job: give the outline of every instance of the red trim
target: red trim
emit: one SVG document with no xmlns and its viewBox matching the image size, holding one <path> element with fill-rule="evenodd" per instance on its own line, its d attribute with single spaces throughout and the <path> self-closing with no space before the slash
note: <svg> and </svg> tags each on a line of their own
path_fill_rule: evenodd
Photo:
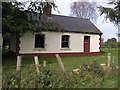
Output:
<svg viewBox="0 0 120 90">
<path fill-rule="evenodd" d="M 27 55 L 32 56 L 37 56 L 50 57 L 55 57 L 55 54 L 59 54 L 61 57 L 68 56 L 86 56 L 88 55 L 84 52 L 72 52 L 70 53 L 20 53 L 19 55 L 29 56 Z M 99 56 L 100 54 L 100 52 L 90 52 L 89 55 L 95 56 Z"/>
<path fill-rule="evenodd" d="M 90 52 L 90 55 L 95 56 L 100 56 L 100 52 Z"/>
<path fill-rule="evenodd" d="M 102 38 L 100 34 L 99 42 L 100 41 L 99 45 L 99 49 L 101 52 L 102 44 Z"/>
</svg>

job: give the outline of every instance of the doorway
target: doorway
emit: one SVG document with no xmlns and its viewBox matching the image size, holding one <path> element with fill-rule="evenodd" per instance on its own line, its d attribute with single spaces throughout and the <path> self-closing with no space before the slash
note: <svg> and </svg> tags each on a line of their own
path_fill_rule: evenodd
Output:
<svg viewBox="0 0 120 90">
<path fill-rule="evenodd" d="M 87 54 L 89 54 L 90 50 L 90 36 L 84 36 L 84 52 Z"/>
</svg>

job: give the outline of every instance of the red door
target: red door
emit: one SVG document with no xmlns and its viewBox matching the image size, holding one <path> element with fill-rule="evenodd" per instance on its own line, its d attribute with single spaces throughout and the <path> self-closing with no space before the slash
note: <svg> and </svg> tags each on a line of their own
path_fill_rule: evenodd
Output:
<svg viewBox="0 0 120 90">
<path fill-rule="evenodd" d="M 84 52 L 87 54 L 89 54 L 90 50 L 90 36 L 84 36 Z"/>
</svg>

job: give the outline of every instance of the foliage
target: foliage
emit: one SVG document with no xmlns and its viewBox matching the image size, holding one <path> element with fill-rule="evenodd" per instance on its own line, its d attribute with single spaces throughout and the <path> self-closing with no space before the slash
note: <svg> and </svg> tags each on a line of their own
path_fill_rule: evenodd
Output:
<svg viewBox="0 0 120 90">
<path fill-rule="evenodd" d="M 2 80 L 3 84 L 3 88 L 16 88 L 20 88 L 20 73 L 18 72 L 14 72 L 8 71 L 10 72 L 5 73 L 7 72 L 3 72 L 3 76 L 4 75 Z M 4 87 L 4 86 L 5 86 L 6 87 Z"/>
<path fill-rule="evenodd" d="M 21 10 L 22 5 L 23 7 L 22 3 L 20 3 L 14 2 L 16 3 L 8 2 L 2 2 L 2 12 L 3 10 L 2 14 L 3 18 L 2 16 L 2 25 L 3 31 L 2 29 L 2 34 L 4 38 L 9 38 L 13 36 L 15 37 L 17 35 L 18 37 L 22 35 L 25 31 L 30 30 L 34 30 L 34 26 L 32 22 L 28 21 L 26 12 Z"/>
<path fill-rule="evenodd" d="M 2 28 L 3 44 L 3 48 L 6 47 L 6 43 L 10 48 L 10 42 L 12 38 L 16 38 L 15 39 L 17 42 L 18 38 L 22 36 L 25 32 L 29 31 L 36 32 L 40 32 L 44 29 L 49 30 L 50 27 L 47 27 L 50 26 L 51 24 L 49 25 L 49 23 L 45 23 L 45 25 L 42 24 L 41 15 L 43 12 L 44 7 L 46 7 L 46 5 L 50 5 L 55 9 L 57 7 L 54 2 L 49 1 L 45 0 L 44 2 L 41 0 L 37 0 L 34 2 L 29 2 L 31 3 L 25 2 L 2 2 Z M 35 19 L 37 15 L 39 18 L 38 22 L 37 20 L 33 20 L 34 17 Z M 26 8 L 26 3 L 28 6 L 27 10 Z M 51 25 L 53 26 L 54 26 L 56 25 Z"/>
<path fill-rule="evenodd" d="M 117 38 L 113 38 L 109 39 L 105 42 L 102 43 L 102 47 L 105 48 L 118 48 L 118 43 L 116 39 Z"/>
<path fill-rule="evenodd" d="M 97 11 L 96 4 L 97 6 L 96 2 L 91 2 L 88 0 L 83 1 L 81 0 L 82 1 L 73 2 L 71 5 L 71 15 L 76 16 L 80 18 L 85 18 L 96 21 L 97 17 L 96 16 L 96 9 Z"/>
<path fill-rule="evenodd" d="M 48 4 L 55 9 L 57 8 L 56 4 L 55 4 L 54 0 L 44 0 L 46 1 L 40 0 L 35 0 L 34 2 L 30 2 L 27 9 L 28 9 L 28 11 L 32 12 L 36 12 L 42 14 L 43 13 L 43 9 L 46 5 L 47 7 L 47 3 Z"/>
<path fill-rule="evenodd" d="M 114 7 L 113 8 L 100 6 L 98 7 L 100 12 L 100 15 L 105 14 L 106 21 L 108 19 L 115 24 L 118 24 L 120 17 L 120 1 L 118 0 L 109 0 L 109 3 L 107 4 L 114 5 Z"/>
<path fill-rule="evenodd" d="M 115 58 L 114 57 L 115 62 L 111 67 L 112 69 L 107 71 L 103 71 L 99 64 L 105 63 L 107 60 L 107 53 L 109 52 L 109 48 L 104 48 L 103 50 L 102 48 L 101 56 L 97 57 L 92 56 L 80 57 L 62 57 L 62 60 L 64 64 L 66 70 L 68 70 L 63 75 L 59 69 L 58 62 L 57 64 L 56 58 L 47 58 L 41 57 L 39 58 L 40 64 L 44 62 L 42 61 L 45 60 L 47 61 L 47 68 L 40 67 L 40 77 L 37 76 L 35 66 L 34 64 L 31 65 L 29 65 L 33 62 L 34 63 L 33 58 L 30 57 L 28 58 L 23 57 L 22 65 L 23 65 L 21 69 L 21 76 L 18 72 L 14 71 L 16 67 L 16 60 L 12 59 L 8 59 L 7 62 L 4 58 L 3 60 L 4 64 L 3 65 L 3 70 L 2 74 L 3 78 L 2 83 L 3 88 L 12 87 L 12 88 L 17 87 L 19 86 L 19 79 L 16 78 L 20 75 L 20 87 L 23 88 L 39 88 L 44 86 L 44 88 L 61 88 L 65 87 L 78 88 L 117 88 L 118 82 L 118 69 L 115 68 L 115 65 L 118 65 L 118 50 L 116 49 L 111 49 L 111 51 Z M 74 70 L 75 68 L 79 68 L 81 69 L 81 73 L 78 75 L 72 72 L 73 68 Z M 12 84 L 11 82 L 13 81 L 16 83 Z M 45 79 L 47 76 L 47 80 Z M 48 82 L 50 83 L 47 84 L 47 81 Z M 46 75 L 44 74 L 47 73 Z M 8 83 L 9 81 L 9 84 L 6 83 Z M 45 83 L 46 80 L 46 84 Z M 95 61 L 97 62 L 94 62 Z M 16 86 L 13 86 L 14 85 Z"/>
<path fill-rule="evenodd" d="M 2 12 L 3 10 L 2 17 L 3 15 L 2 20 L 3 36 L 4 38 L 8 37 L 7 38 L 14 36 L 18 35 L 17 36 L 19 37 L 25 33 L 27 31 L 31 31 L 35 32 L 38 30 L 38 26 L 37 28 L 36 26 L 37 21 L 35 24 L 35 20 L 34 22 L 32 15 L 35 13 L 37 13 L 39 16 L 39 20 L 41 20 L 41 15 L 43 12 L 43 8 L 47 5 L 51 5 L 51 7 L 55 8 L 57 7 L 54 2 L 52 2 L 45 0 L 44 2 L 41 0 L 36 0 L 38 1 L 28 3 L 26 2 L 23 3 L 19 2 L 2 2 Z M 28 4 L 28 8 L 26 9 L 25 5 Z M 30 18 L 27 17 L 30 15 Z M 35 15 L 34 16 L 35 18 Z"/>
<path fill-rule="evenodd" d="M 44 1 L 42 0 L 36 0 L 33 2 L 27 3 L 29 4 L 27 9 L 29 12 L 29 14 L 28 15 L 30 20 L 33 21 L 34 21 L 36 28 L 34 32 L 48 31 L 52 29 L 50 28 L 56 29 L 55 26 L 57 26 L 56 23 L 54 23 L 48 22 L 47 16 L 48 17 L 49 16 L 48 13 L 49 13 L 49 9 L 54 8 L 52 9 L 57 10 L 57 7 L 54 1 L 55 0 L 48 0 L 50 1 L 46 0 Z M 51 10 L 50 11 L 51 13 Z"/>
<path fill-rule="evenodd" d="M 3 88 L 19 88 L 17 87 L 24 88 L 91 88 L 104 87 L 104 84 L 108 83 L 107 80 L 112 80 L 113 77 L 116 79 L 114 80 L 118 79 L 114 77 L 117 77 L 119 75 L 117 74 L 113 74 L 118 72 L 115 68 L 113 68 L 108 72 L 104 72 L 103 70 L 97 62 L 93 62 L 93 63 L 89 65 L 85 65 L 85 64 L 80 67 L 81 71 L 78 75 L 71 71 L 67 71 L 64 73 L 63 73 L 59 70 L 55 70 L 48 68 L 40 67 L 40 74 L 38 77 L 35 70 L 35 66 L 31 65 L 27 67 L 26 66 L 22 68 L 23 69 L 19 72 L 4 72 L 3 75 Z M 112 86 L 117 88 L 117 83 L 112 83 Z M 113 72 L 114 70 L 114 73 Z"/>
</svg>

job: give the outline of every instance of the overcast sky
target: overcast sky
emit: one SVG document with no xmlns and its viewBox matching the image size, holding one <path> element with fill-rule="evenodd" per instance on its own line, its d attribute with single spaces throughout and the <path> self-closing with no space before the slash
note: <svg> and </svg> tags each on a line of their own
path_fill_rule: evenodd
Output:
<svg viewBox="0 0 120 90">
<path fill-rule="evenodd" d="M 102 20 L 104 20 L 104 16 L 103 15 L 99 17 L 98 18 L 97 22 L 92 22 L 96 25 L 94 26 L 98 26 L 96 27 L 101 30 L 102 33 L 103 31 L 103 34 L 102 36 L 105 42 L 107 39 L 115 37 L 117 40 L 118 27 L 115 27 L 109 20 L 106 22 Z M 79 1 L 77 0 L 55 0 L 56 5 L 58 6 L 58 10 L 61 12 L 59 13 L 53 10 L 52 11 L 53 14 L 61 15 L 70 16 L 71 12 L 70 13 L 71 9 L 70 11 L 70 6 L 73 1 Z M 107 4 L 108 0 L 97 0 L 97 4 L 99 5 L 106 6 L 111 6 Z"/>
</svg>

